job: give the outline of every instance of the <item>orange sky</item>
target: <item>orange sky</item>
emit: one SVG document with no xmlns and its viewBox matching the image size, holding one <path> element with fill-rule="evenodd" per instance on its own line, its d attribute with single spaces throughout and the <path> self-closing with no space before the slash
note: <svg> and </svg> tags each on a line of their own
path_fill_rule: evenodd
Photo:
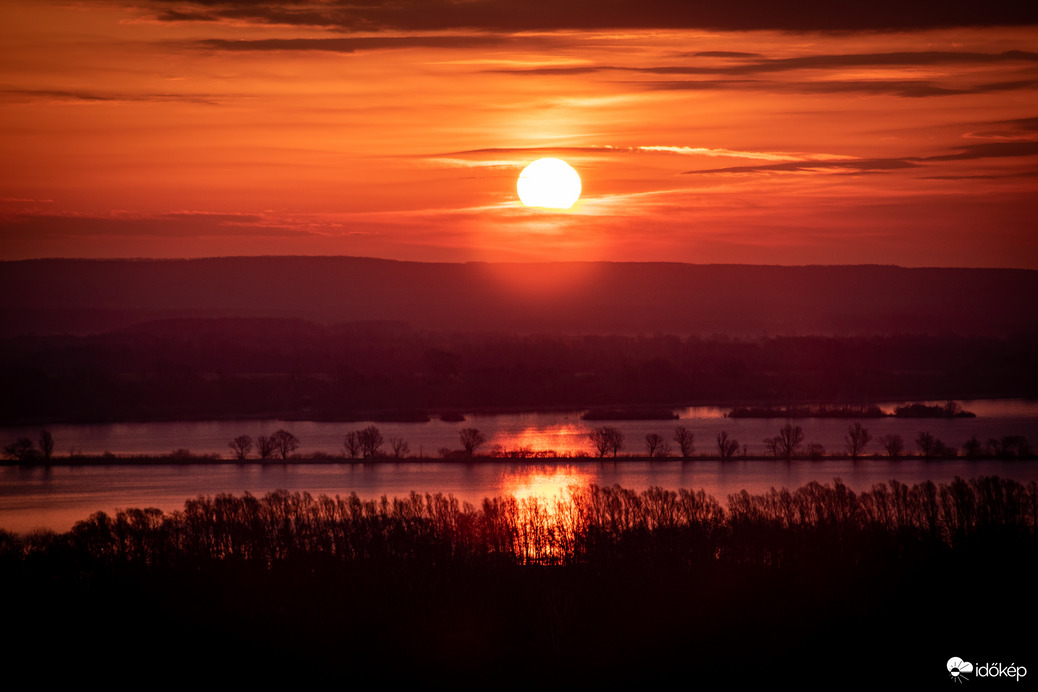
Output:
<svg viewBox="0 0 1038 692">
<path fill-rule="evenodd" d="M 889 12 L 912 3 L 881 3 L 876 18 L 765 13 L 759 0 L 735 0 L 731 15 L 669 15 L 664 0 L 617 1 L 600 14 L 578 2 L 383 2 L 222 0 L 0 0 L 0 239 L 0 260 L 39 257 L 177 257 L 272 254 L 346 254 L 413 260 L 659 260 L 703 263 L 1038 267 L 1038 27 L 1035 11 L 953 5 L 944 19 Z M 524 165 L 541 156 L 564 158 L 582 174 L 584 197 L 572 211 L 552 212 L 521 207 L 514 183 Z M 974 14 L 989 10 L 1000 26 Z"/>
</svg>

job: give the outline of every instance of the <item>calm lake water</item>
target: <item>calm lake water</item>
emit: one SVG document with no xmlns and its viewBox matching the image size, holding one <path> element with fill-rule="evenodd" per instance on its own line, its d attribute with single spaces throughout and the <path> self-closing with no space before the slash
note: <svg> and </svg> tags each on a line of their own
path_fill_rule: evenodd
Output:
<svg viewBox="0 0 1038 692">
<path fill-rule="evenodd" d="M 251 492 L 257 496 L 278 489 L 331 495 L 355 492 L 364 499 L 441 491 L 477 505 L 485 497 L 509 494 L 550 498 L 572 484 L 620 485 L 640 491 L 652 486 L 703 489 L 721 502 L 737 491 L 763 492 L 772 487 L 794 488 L 813 480 L 830 484 L 837 476 L 857 492 L 894 478 L 906 483 L 998 475 L 1026 482 L 1038 479 L 1038 463 L 959 459 L 929 462 L 914 459 L 892 462 L 884 459 L 807 461 L 737 460 L 728 462 L 667 460 L 614 462 L 589 459 L 529 460 L 494 460 L 471 463 L 386 461 L 374 463 L 232 463 L 144 466 L 58 466 L 47 468 L 0 467 L 0 527 L 22 533 L 39 527 L 62 531 L 96 511 L 114 512 L 118 508 L 155 507 L 168 511 L 182 508 L 185 499 L 204 494 Z M 593 453 L 586 434 L 597 425 L 611 424 L 625 432 L 627 454 L 645 454 L 644 435 L 654 431 L 669 439 L 676 425 L 684 425 L 696 435 L 696 453 L 714 453 L 716 434 L 723 429 L 746 446 L 749 455 L 764 454 L 763 438 L 774 436 L 785 420 L 724 418 L 727 408 L 695 407 L 679 411 L 680 421 L 582 422 L 579 412 L 475 416 L 464 422 L 377 423 L 387 441 L 392 437 L 407 440 L 411 453 L 434 456 L 439 448 L 458 449 L 460 429 L 475 426 L 486 435 L 489 447 Z M 369 424 L 265 421 L 204 421 L 194 422 L 50 426 L 58 453 L 166 454 L 175 449 L 231 457 L 228 441 L 241 433 L 256 437 L 284 427 L 301 439 L 300 453 L 342 454 L 344 436 Z M 1023 434 L 1033 445 L 1038 443 L 1038 402 L 1026 400 L 962 401 L 978 417 L 965 419 L 870 419 L 863 421 L 875 439 L 890 432 L 902 435 L 910 452 L 917 434 L 925 430 L 955 448 L 974 435 L 981 439 Z M 818 442 L 831 452 L 842 453 L 844 436 L 851 421 L 835 419 L 799 419 L 807 443 Z M 0 430 L 5 439 L 38 436 L 39 428 L 7 428 Z M 879 444 L 873 440 L 865 453 L 879 453 Z"/>
</svg>

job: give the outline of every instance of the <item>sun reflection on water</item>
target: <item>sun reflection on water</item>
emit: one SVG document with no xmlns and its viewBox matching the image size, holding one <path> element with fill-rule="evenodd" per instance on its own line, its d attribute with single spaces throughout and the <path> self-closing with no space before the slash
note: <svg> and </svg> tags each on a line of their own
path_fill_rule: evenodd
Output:
<svg viewBox="0 0 1038 692">
<path fill-rule="evenodd" d="M 555 563 L 574 553 L 579 513 L 572 497 L 573 491 L 579 491 L 596 481 L 596 474 L 583 469 L 564 465 L 560 466 L 541 466 L 513 469 L 501 478 L 500 495 L 503 499 L 499 505 L 495 500 L 495 510 L 511 515 L 517 531 L 509 537 L 510 552 L 526 562 Z"/>
<path fill-rule="evenodd" d="M 545 455 L 567 455 L 586 454 L 589 449 L 586 425 L 570 423 L 562 423 L 555 425 L 536 427 L 530 426 L 516 432 L 502 431 L 495 434 L 490 441 L 491 447 L 500 447 L 501 455 L 521 458 L 528 458 Z"/>
<path fill-rule="evenodd" d="M 514 470 L 501 479 L 501 496 L 511 496 L 520 501 L 532 499 L 547 505 L 554 505 L 556 500 L 568 500 L 570 486 L 585 487 L 596 481 L 596 475 L 588 470 L 570 466 L 562 466 L 540 466 Z"/>
</svg>

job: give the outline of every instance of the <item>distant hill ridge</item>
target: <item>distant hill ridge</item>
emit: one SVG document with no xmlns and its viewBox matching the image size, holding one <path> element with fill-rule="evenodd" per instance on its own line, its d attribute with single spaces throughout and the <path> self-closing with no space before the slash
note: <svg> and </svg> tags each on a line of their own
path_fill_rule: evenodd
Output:
<svg viewBox="0 0 1038 692">
<path fill-rule="evenodd" d="M 261 318 L 300 319 L 326 324 L 349 322 L 399 322 L 424 330 L 591 334 L 653 333 L 740 336 L 791 335 L 930 334 L 999 335 L 1035 331 L 1038 314 L 1038 271 L 1017 269 L 907 268 L 892 266 L 787 266 L 593 262 L 531 263 L 425 263 L 351 257 L 233 257 L 175 260 L 111 260 L 43 259 L 0 263 L 0 334 L 101 332 L 153 320 L 191 318 Z"/>
</svg>

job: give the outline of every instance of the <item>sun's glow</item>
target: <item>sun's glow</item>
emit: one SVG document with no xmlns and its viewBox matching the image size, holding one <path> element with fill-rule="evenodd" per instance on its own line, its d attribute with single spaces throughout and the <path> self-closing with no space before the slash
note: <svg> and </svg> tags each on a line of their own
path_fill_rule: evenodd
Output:
<svg viewBox="0 0 1038 692">
<path fill-rule="evenodd" d="M 581 180 L 576 171 L 564 161 L 554 158 L 544 158 L 535 161 L 525 167 L 518 178 L 517 189 L 520 200 L 525 206 L 555 209 L 570 209 L 581 195 Z"/>
</svg>

